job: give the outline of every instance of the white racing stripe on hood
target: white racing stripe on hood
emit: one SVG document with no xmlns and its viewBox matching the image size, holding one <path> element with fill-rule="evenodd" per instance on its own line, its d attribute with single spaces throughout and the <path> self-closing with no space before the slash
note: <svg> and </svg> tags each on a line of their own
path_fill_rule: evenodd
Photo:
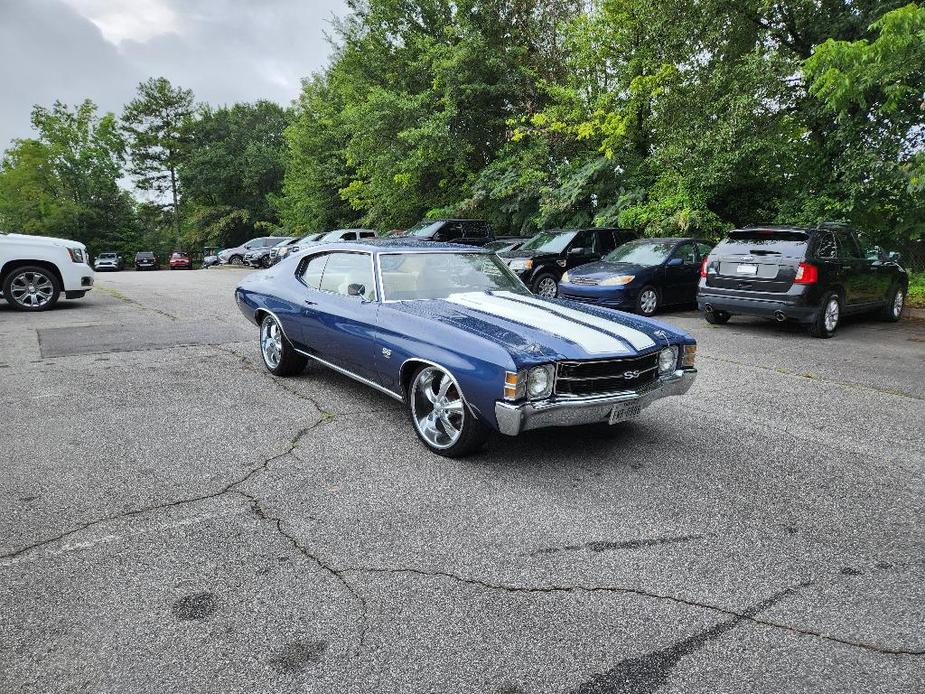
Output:
<svg viewBox="0 0 925 694">
<path fill-rule="evenodd" d="M 497 292 L 496 296 L 503 296 L 521 302 L 541 307 L 558 314 L 610 332 L 624 339 L 638 351 L 644 350 L 655 346 L 653 339 L 643 332 L 631 327 L 622 324 L 614 320 L 609 320 L 601 317 L 534 298 L 530 296 L 519 295 L 508 292 Z"/>
<path fill-rule="evenodd" d="M 530 306 L 497 296 L 479 292 L 449 295 L 446 300 L 459 305 L 551 333 L 576 344 L 590 354 L 629 354 L 628 346 L 615 337 L 581 324 L 548 310 L 548 305 Z"/>
</svg>

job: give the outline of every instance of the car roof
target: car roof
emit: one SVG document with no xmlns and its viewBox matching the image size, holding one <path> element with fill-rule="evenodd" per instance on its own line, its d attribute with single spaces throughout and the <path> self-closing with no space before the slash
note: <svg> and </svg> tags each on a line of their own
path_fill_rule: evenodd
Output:
<svg viewBox="0 0 925 694">
<path fill-rule="evenodd" d="M 716 245 L 705 239 L 694 237 L 641 237 L 632 241 L 635 242 L 644 242 L 648 241 L 655 242 L 673 243 L 688 242 L 693 242 Z"/>
<path fill-rule="evenodd" d="M 311 247 L 312 252 L 335 250 L 358 251 L 372 252 L 376 254 L 381 253 L 437 251 L 453 251 L 492 254 L 490 250 L 470 245 L 429 241 L 403 237 L 393 238 L 362 239 L 358 241 L 338 241 L 316 245 Z"/>
</svg>

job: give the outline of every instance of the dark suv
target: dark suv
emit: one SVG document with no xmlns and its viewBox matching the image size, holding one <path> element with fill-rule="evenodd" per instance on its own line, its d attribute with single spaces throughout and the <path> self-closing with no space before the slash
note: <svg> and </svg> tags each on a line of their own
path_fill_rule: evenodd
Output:
<svg viewBox="0 0 925 694">
<path fill-rule="evenodd" d="M 558 285 L 564 272 L 572 268 L 599 260 L 618 246 L 639 236 L 631 230 L 608 228 L 585 228 L 541 231 L 515 250 L 498 254 L 533 292 L 540 296 L 552 298 L 558 294 Z"/>
<path fill-rule="evenodd" d="M 146 251 L 140 251 L 135 254 L 134 261 L 135 270 L 139 271 L 145 269 L 160 270 L 159 259 L 155 253 Z"/>
<path fill-rule="evenodd" d="M 834 335 L 842 315 L 877 310 L 884 320 L 896 321 L 900 319 L 908 284 L 907 272 L 898 264 L 898 256 L 886 254 L 852 229 L 843 225 L 826 224 L 811 228 L 781 226 L 751 227 L 733 231 L 713 249 L 702 265 L 697 304 L 710 324 L 726 323 L 733 314 L 740 314 L 772 317 L 779 321 L 791 319 L 807 325 L 812 336 L 827 338 Z"/>
<path fill-rule="evenodd" d="M 486 220 L 468 219 L 437 219 L 435 220 L 423 220 L 409 229 L 404 235 L 425 241 L 448 242 L 470 245 L 482 246 L 496 239 L 491 225 Z"/>
</svg>

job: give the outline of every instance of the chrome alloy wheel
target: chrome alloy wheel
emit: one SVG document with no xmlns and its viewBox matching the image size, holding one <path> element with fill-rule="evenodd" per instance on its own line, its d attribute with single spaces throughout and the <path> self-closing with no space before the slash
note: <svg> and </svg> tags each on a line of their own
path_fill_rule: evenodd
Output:
<svg viewBox="0 0 925 694">
<path fill-rule="evenodd" d="M 641 293 L 639 301 L 641 312 L 646 315 L 650 315 L 655 312 L 657 304 L 657 292 L 653 289 L 646 289 Z"/>
<path fill-rule="evenodd" d="M 833 296 L 829 301 L 825 308 L 824 319 L 824 325 L 827 332 L 833 332 L 837 327 L 840 315 L 840 307 L 838 298 Z"/>
<path fill-rule="evenodd" d="M 437 367 L 426 367 L 418 373 L 410 389 L 412 418 L 419 433 L 432 447 L 439 449 L 449 448 L 457 442 L 461 434 L 465 418 L 465 413 L 461 394 L 453 378 L 445 371 Z"/>
<path fill-rule="evenodd" d="M 536 294 L 541 297 L 548 298 L 556 298 L 558 291 L 558 286 L 556 281 L 551 277 L 543 277 L 537 285 L 537 289 Z"/>
<path fill-rule="evenodd" d="M 282 338 L 283 340 L 282 332 L 278 323 L 272 316 L 267 316 L 261 324 L 260 344 L 263 358 L 268 368 L 272 370 L 278 368 L 282 355 L 283 347 Z"/>
<path fill-rule="evenodd" d="M 33 308 L 38 308 L 47 305 L 54 295 L 54 287 L 52 282 L 46 275 L 32 271 L 25 271 L 15 276 L 10 285 L 10 293 L 13 299 L 22 306 Z"/>
<path fill-rule="evenodd" d="M 904 292 L 900 289 L 898 289 L 895 295 L 893 304 L 892 309 L 893 314 L 895 318 L 899 318 L 901 316 L 904 304 Z"/>
</svg>

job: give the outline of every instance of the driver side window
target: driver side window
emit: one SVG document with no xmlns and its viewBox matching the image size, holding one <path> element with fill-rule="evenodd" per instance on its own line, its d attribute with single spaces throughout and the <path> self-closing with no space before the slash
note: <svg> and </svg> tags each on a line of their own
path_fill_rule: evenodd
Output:
<svg viewBox="0 0 925 694">
<path fill-rule="evenodd" d="M 693 264 L 697 264 L 697 260 L 696 251 L 694 245 L 690 243 L 686 243 L 679 246 L 672 255 L 672 258 L 680 258 L 685 265 Z"/>
<path fill-rule="evenodd" d="M 375 299 L 375 287 L 373 277 L 371 256 L 366 253 L 356 253 L 336 252 L 330 254 L 326 263 L 320 285 L 321 290 L 345 296 L 356 297 L 361 297 L 371 301 Z"/>
</svg>

